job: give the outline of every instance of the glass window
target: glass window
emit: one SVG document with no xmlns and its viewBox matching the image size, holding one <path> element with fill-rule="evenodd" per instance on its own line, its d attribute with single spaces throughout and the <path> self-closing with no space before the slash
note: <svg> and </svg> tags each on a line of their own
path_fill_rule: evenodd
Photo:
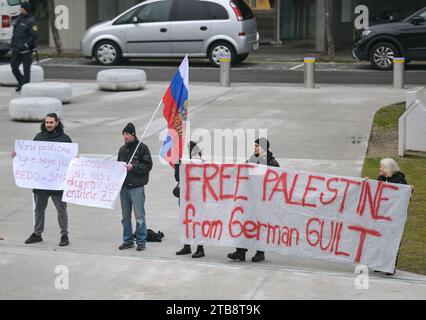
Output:
<svg viewBox="0 0 426 320">
<path fill-rule="evenodd" d="M 187 0 L 183 1 L 179 1 L 177 12 L 177 16 L 176 21 L 185 21 L 210 20 L 209 13 L 206 6 L 205 6 L 204 2 L 195 0 Z"/>
<path fill-rule="evenodd" d="M 137 15 L 141 23 L 160 22 L 169 21 L 171 8 L 172 4 L 172 1 L 160 1 L 158 2 L 151 3 L 142 7 L 142 8 Z"/>
<path fill-rule="evenodd" d="M 426 10 L 424 11 L 419 15 L 422 17 L 425 19 L 426 19 Z"/>
<path fill-rule="evenodd" d="M 115 21 L 114 25 L 129 24 L 134 23 L 133 21 L 133 17 L 135 17 L 140 9 L 140 7 L 130 11 Z"/>
<path fill-rule="evenodd" d="M 224 8 L 220 5 L 216 3 L 210 2 L 205 2 L 205 3 L 209 10 L 210 14 L 210 19 L 213 20 L 225 20 L 229 19 L 228 13 L 227 12 L 225 8 Z"/>
<path fill-rule="evenodd" d="M 19 5 L 21 2 L 20 0 L 9 0 L 7 1 L 8 5 L 13 6 Z"/>
<path fill-rule="evenodd" d="M 232 0 L 238 8 L 243 16 L 243 19 L 246 20 L 252 19 L 254 16 L 252 11 L 249 6 L 248 6 L 244 0 Z"/>
</svg>

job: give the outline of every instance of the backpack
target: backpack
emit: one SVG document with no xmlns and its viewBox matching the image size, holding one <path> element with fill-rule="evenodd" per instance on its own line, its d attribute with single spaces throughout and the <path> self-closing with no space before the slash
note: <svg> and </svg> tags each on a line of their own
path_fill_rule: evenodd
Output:
<svg viewBox="0 0 426 320">
<path fill-rule="evenodd" d="M 162 238 L 164 238 L 164 233 L 163 233 L 160 231 L 159 230 L 156 234 L 153 230 L 149 229 L 147 231 L 147 242 L 162 242 Z"/>
</svg>

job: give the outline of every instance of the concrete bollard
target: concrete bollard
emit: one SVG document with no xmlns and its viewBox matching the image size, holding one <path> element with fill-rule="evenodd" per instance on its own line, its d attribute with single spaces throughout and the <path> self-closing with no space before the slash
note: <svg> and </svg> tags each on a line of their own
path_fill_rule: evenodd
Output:
<svg viewBox="0 0 426 320">
<path fill-rule="evenodd" d="M 394 89 L 403 89 L 405 85 L 405 58 L 399 57 L 393 59 L 394 77 Z"/>
<path fill-rule="evenodd" d="M 315 65 L 316 59 L 311 57 L 308 57 L 304 59 L 305 68 L 304 75 L 304 80 L 305 88 L 307 88 L 311 89 L 315 88 Z"/>
<path fill-rule="evenodd" d="M 222 52 L 220 56 L 220 83 L 221 87 L 230 87 L 231 85 L 231 74 L 230 76 L 231 68 L 231 55 L 230 53 Z"/>
</svg>

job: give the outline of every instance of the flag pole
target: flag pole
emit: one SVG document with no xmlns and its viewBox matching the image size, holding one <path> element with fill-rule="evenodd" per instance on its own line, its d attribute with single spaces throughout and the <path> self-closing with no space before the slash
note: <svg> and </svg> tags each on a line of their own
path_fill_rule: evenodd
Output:
<svg viewBox="0 0 426 320">
<path fill-rule="evenodd" d="M 147 126 L 146 127 L 144 132 L 133 154 L 131 158 L 128 163 L 129 164 L 131 163 L 134 157 L 142 142 L 142 141 L 145 137 L 148 131 L 148 130 L 160 108 L 163 102 L 163 100 L 162 98 L 158 106 L 152 116 Z"/>
</svg>

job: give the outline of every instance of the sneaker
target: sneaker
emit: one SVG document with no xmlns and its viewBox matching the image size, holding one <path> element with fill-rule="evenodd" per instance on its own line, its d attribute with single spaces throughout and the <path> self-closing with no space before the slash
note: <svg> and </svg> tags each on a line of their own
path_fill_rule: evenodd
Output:
<svg viewBox="0 0 426 320">
<path fill-rule="evenodd" d="M 60 244 L 59 245 L 60 247 L 64 247 L 69 245 L 69 239 L 67 235 L 62 235 L 64 236 L 61 236 Z"/>
<path fill-rule="evenodd" d="M 192 258 L 196 259 L 199 258 L 205 257 L 205 254 L 203 249 L 197 249 L 197 250 L 192 256 Z"/>
<path fill-rule="evenodd" d="M 252 262 L 256 263 L 259 262 L 260 262 L 265 260 L 265 256 L 264 252 L 259 252 L 259 250 L 253 258 L 252 257 Z"/>
<path fill-rule="evenodd" d="M 136 250 L 139 251 L 145 251 L 146 247 L 145 244 L 138 244 Z"/>
<path fill-rule="evenodd" d="M 227 257 L 232 260 L 237 261 L 237 260 L 240 261 L 245 261 L 246 257 L 245 256 L 245 252 L 236 251 L 236 252 L 228 254 Z"/>
<path fill-rule="evenodd" d="M 33 233 L 25 242 L 25 244 L 33 244 L 38 243 L 43 241 L 42 237 Z"/>
<path fill-rule="evenodd" d="M 123 243 L 119 248 L 119 250 L 126 250 L 134 247 L 134 244 L 132 243 Z"/>
<path fill-rule="evenodd" d="M 192 253 L 191 250 L 191 249 L 190 245 L 184 245 L 184 246 L 181 250 L 176 252 L 176 255 L 187 255 Z"/>
</svg>

